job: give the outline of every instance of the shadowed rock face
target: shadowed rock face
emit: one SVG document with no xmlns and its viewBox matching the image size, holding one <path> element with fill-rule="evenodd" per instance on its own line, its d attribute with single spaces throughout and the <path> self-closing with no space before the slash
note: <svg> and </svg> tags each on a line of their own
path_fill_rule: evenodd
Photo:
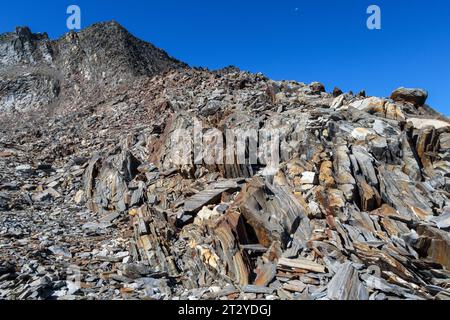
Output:
<svg viewBox="0 0 450 320">
<path fill-rule="evenodd" d="M 79 33 L 71 32 L 54 41 L 50 40 L 46 34 L 33 34 L 28 27 L 18 27 L 15 32 L 5 34 L 0 36 L 0 75 L 2 79 L 0 83 L 0 111 L 15 111 L 20 112 L 39 109 L 49 105 L 75 108 L 80 99 L 85 99 L 86 95 L 99 95 L 104 96 L 119 85 L 141 76 L 149 77 L 172 69 L 187 66 L 169 56 L 164 51 L 134 37 L 120 25 L 115 22 L 95 24 Z M 14 92 L 19 92 L 27 90 L 28 96 L 13 97 Z"/>
<path fill-rule="evenodd" d="M 448 119 L 425 105 L 426 92 L 418 89 L 397 89 L 389 99 L 342 92 L 337 88 L 330 94 L 320 82 L 306 84 L 293 81 L 276 81 L 231 67 L 216 71 L 189 68 L 153 46 L 136 39 L 116 23 L 102 23 L 52 42 L 46 35 L 34 35 L 25 27 L 0 38 L 0 129 L 0 299 L 116 299 L 120 298 L 247 299 L 449 299 L 450 239 L 450 128 Z M 82 287 L 66 277 L 67 266 L 80 266 Z M 178 155 L 186 150 L 186 157 L 181 163 Z"/>
</svg>

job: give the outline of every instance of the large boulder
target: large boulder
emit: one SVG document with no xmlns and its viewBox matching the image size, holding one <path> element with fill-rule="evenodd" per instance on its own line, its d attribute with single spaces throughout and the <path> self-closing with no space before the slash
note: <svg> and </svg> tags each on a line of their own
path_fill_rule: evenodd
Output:
<svg viewBox="0 0 450 320">
<path fill-rule="evenodd" d="M 391 99 L 395 101 L 410 102 L 417 106 L 423 106 L 425 103 L 428 97 L 428 93 L 426 90 L 415 88 L 405 88 L 401 87 L 392 92 L 391 97 Z"/>
<path fill-rule="evenodd" d="M 318 82 L 312 82 L 309 86 L 312 92 L 316 94 L 319 94 L 326 91 L 325 87 L 322 83 Z"/>
</svg>

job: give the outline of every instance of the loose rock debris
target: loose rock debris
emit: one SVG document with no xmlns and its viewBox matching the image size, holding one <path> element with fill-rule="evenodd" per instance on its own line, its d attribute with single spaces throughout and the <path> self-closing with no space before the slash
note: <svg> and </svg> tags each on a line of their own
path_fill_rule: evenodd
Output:
<svg viewBox="0 0 450 320">
<path fill-rule="evenodd" d="M 65 98 L 50 114 L 21 109 L 22 94 L 16 105 L 3 108 L 0 143 L 0 299 L 308 299 L 327 300 L 450 299 L 449 178 L 450 131 L 448 120 L 425 105 L 427 94 L 424 90 L 399 88 L 389 99 L 343 93 L 337 88 L 330 95 L 320 83 L 305 84 L 289 81 L 273 81 L 263 76 L 229 68 L 217 71 L 190 68 L 163 55 L 152 61 L 154 52 L 146 57 L 159 66 L 149 71 L 145 69 L 122 83 L 105 85 L 102 96 L 85 96 L 83 90 L 91 90 L 83 79 L 76 79 L 80 93 L 67 88 L 67 83 L 60 82 L 61 92 L 53 91 L 30 107 L 40 107 L 51 99 Z M 220 147 L 234 160 L 242 156 L 237 149 L 226 149 L 246 130 L 254 130 L 266 137 L 269 132 L 279 132 L 278 150 L 279 162 L 271 161 L 272 139 L 258 139 L 258 161 L 251 163 L 250 139 L 246 140 L 243 162 L 210 161 L 194 158 L 196 122 L 202 125 L 205 153 L 215 160 L 226 158 Z M 116 32 L 132 37 L 113 22 L 96 26 L 58 41 L 62 48 L 80 45 L 90 47 L 99 30 L 109 33 L 112 42 L 119 41 Z M 109 69 L 117 79 L 131 68 L 115 51 L 105 58 L 105 65 L 91 66 L 94 70 L 107 68 L 108 59 L 119 65 Z M 26 64 L 38 73 L 59 68 L 58 61 L 34 56 Z M 56 45 L 47 39 L 22 32 L 14 36 L 35 46 Z M 15 81 L 10 68 L 20 63 L 13 57 L 0 56 L 0 73 L 7 73 Z M 41 82 L 19 76 L 19 83 L 30 81 L 29 91 L 40 94 Z M 191 161 L 179 165 L 173 156 L 185 149 Z M 184 130 L 184 144 L 173 138 L 177 130 Z M 0 86 L 0 97 L 14 94 Z M 64 50 L 59 50 L 60 58 L 68 59 Z M 223 139 L 228 132 L 235 132 L 231 139 Z M 4 47 L 9 43 L 7 37 L 0 41 Z M 139 50 L 155 50 L 145 44 Z"/>
</svg>

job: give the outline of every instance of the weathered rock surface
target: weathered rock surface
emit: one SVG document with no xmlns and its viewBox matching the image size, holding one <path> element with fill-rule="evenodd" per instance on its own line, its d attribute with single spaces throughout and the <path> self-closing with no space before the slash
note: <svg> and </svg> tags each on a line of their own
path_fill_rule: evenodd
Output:
<svg viewBox="0 0 450 320">
<path fill-rule="evenodd" d="M 406 102 L 410 102 L 418 106 L 423 106 L 425 103 L 428 97 L 428 92 L 422 89 L 418 89 L 404 88 L 402 87 L 397 89 L 391 94 L 391 98 L 395 101 Z"/>
<path fill-rule="evenodd" d="M 189 68 L 148 44 L 134 38 L 116 23 L 105 23 L 51 42 L 45 35 L 33 35 L 26 27 L 0 37 L 0 261 L 0 299 L 320 299 L 442 299 L 450 297 L 449 183 L 450 165 L 450 129 L 448 120 L 424 107 L 426 95 L 420 90 L 400 90 L 389 99 L 348 94 L 336 89 L 329 94 L 318 81 L 309 85 L 291 81 L 273 81 L 260 74 L 246 73 L 232 67 L 217 71 Z M 40 112 L 49 107 L 53 113 Z"/>
</svg>

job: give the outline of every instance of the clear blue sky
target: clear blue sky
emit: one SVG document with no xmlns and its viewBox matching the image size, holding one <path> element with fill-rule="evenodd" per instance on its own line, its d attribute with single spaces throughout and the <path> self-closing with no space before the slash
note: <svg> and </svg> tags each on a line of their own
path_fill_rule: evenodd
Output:
<svg viewBox="0 0 450 320">
<path fill-rule="evenodd" d="M 34 32 L 48 32 L 53 39 L 66 32 L 66 7 L 71 4 L 80 5 L 82 12 L 82 27 L 101 21 L 116 20 L 137 36 L 166 50 L 173 56 L 194 66 L 203 66 L 213 69 L 233 64 L 243 69 L 263 73 L 274 79 L 290 79 L 304 82 L 321 81 L 331 90 L 335 85 L 346 91 L 366 89 L 369 95 L 388 96 L 393 89 L 400 86 L 425 88 L 430 92 L 429 105 L 450 116 L 450 0 L 289 0 L 283 1 L 229 0 L 225 1 L 177 0 L 154 1 L 150 0 L 52 0 L 20 0 L 16 1 L 2 1 L 0 5 L 0 32 L 11 31 L 18 25 L 29 25 Z M 369 31 L 366 27 L 366 8 L 373 3 L 382 8 L 382 30 Z"/>
</svg>

